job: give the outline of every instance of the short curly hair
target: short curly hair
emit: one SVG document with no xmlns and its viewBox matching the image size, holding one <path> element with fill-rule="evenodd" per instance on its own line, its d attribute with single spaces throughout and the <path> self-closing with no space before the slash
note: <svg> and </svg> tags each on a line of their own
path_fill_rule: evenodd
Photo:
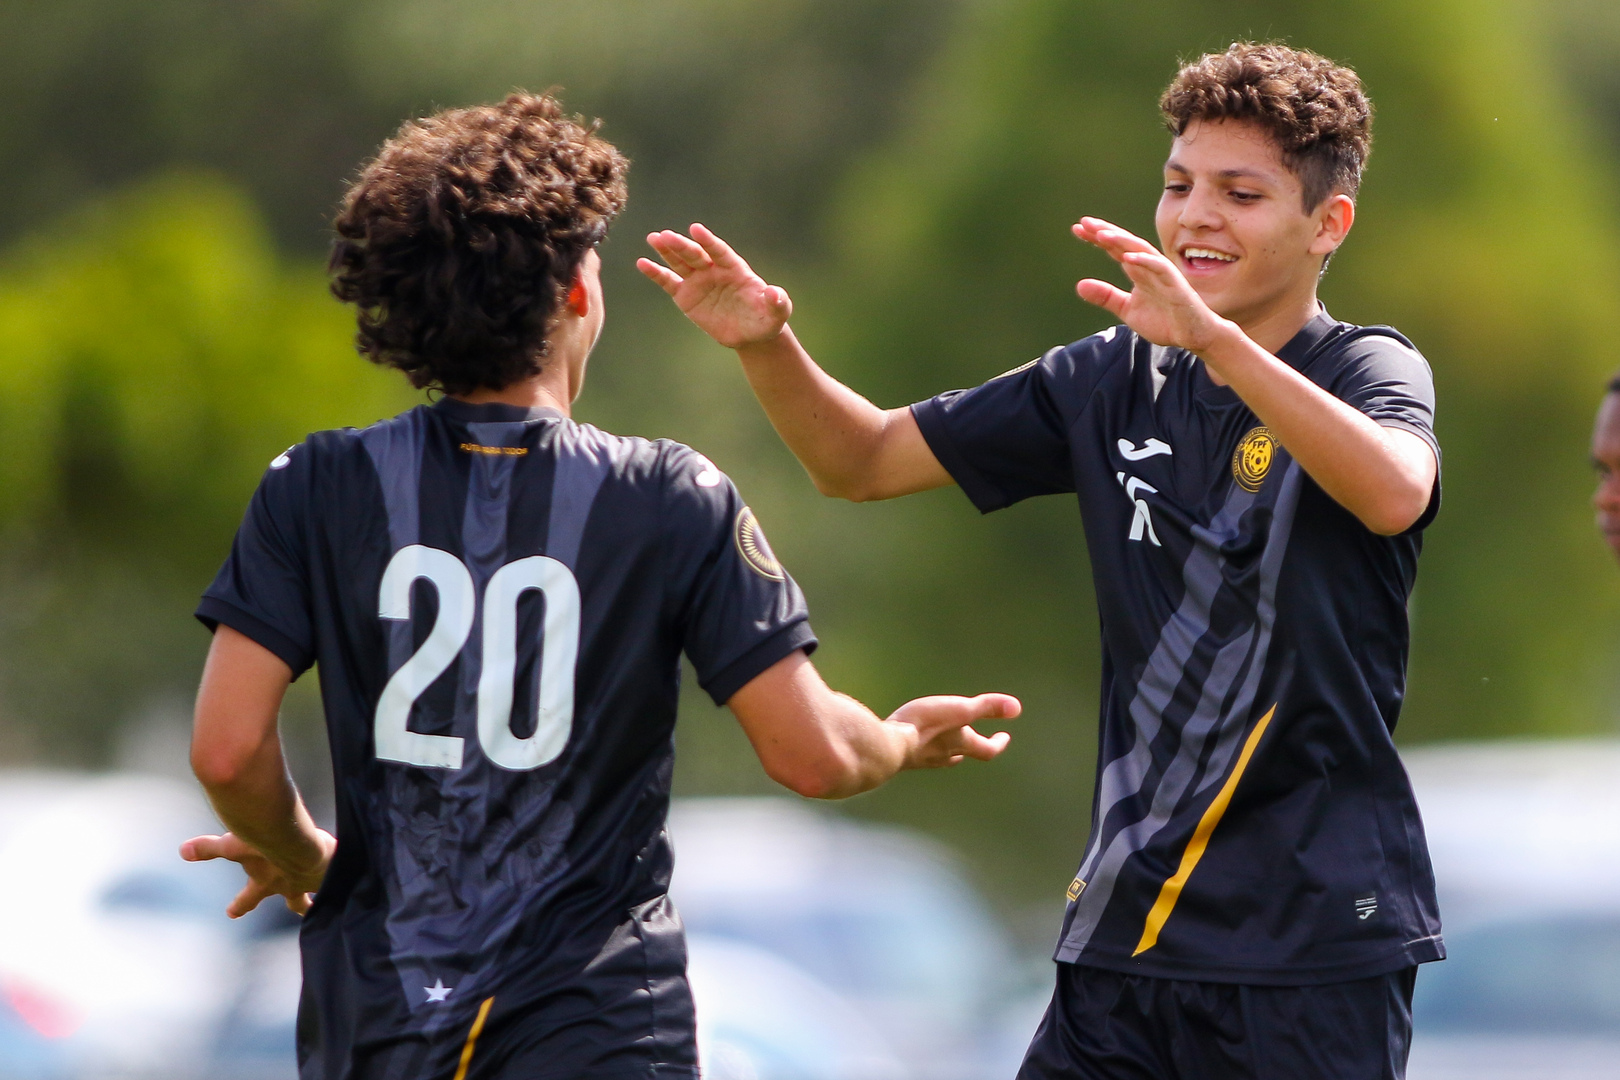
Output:
<svg viewBox="0 0 1620 1080">
<path fill-rule="evenodd" d="M 1237 42 L 1222 53 L 1209 53 L 1182 67 L 1160 99 L 1160 109 L 1170 131 L 1180 137 L 1194 121 L 1240 120 L 1256 123 L 1266 130 L 1281 148 L 1285 165 L 1300 179 L 1305 211 L 1315 210 L 1330 194 L 1339 192 L 1355 198 L 1371 145 L 1372 106 L 1355 71 L 1316 54 L 1277 43 Z"/>
<path fill-rule="evenodd" d="M 460 395 L 481 388 L 499 389 L 540 372 L 555 316 L 585 254 L 606 236 L 611 220 L 625 206 L 628 160 L 597 134 L 601 122 L 566 116 L 554 96 L 515 92 L 498 104 L 448 110 L 405 123 L 362 170 L 341 203 L 329 265 L 333 294 L 359 307 L 357 349 L 372 362 L 402 370 L 414 386 Z"/>
</svg>

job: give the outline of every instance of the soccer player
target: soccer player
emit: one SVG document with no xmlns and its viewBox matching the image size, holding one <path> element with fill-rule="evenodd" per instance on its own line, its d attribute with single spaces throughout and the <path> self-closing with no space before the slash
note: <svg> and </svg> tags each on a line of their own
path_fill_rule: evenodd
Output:
<svg viewBox="0 0 1620 1080">
<path fill-rule="evenodd" d="M 665 830 L 682 651 L 708 693 L 735 713 L 771 776 L 804 796 L 843 797 L 878 785 L 899 770 L 995 757 L 1009 736 L 980 736 L 970 722 L 1016 715 L 1018 702 L 1004 695 L 917 699 L 885 720 L 825 686 L 805 656 L 815 647 L 803 598 L 730 481 L 707 459 L 680 444 L 616 437 L 569 418 L 604 317 L 596 248 L 625 199 L 625 159 L 549 97 L 514 94 L 498 105 L 449 111 L 404 126 L 351 186 L 336 222 L 333 291 L 360 308 L 360 350 L 444 397 L 368 428 L 319 432 L 271 461 L 224 565 L 196 612 L 215 633 L 197 702 L 192 764 L 230 833 L 186 842 L 185 858 L 237 860 L 250 879 L 228 911 L 236 917 L 276 894 L 301 913 L 304 978 L 297 1048 L 303 1080 L 534 1078 L 613 1080 L 698 1076 L 681 924 L 666 895 L 673 855 Z M 337 787 L 337 840 L 315 827 L 285 771 L 275 718 L 289 681 L 318 663 Z"/>
<path fill-rule="evenodd" d="M 1100 743 L 1091 835 L 1072 883 L 1058 946 L 1056 991 L 1020 1072 L 1022 1078 L 1384 1078 L 1404 1073 L 1416 965 L 1444 956 L 1432 877 L 1418 810 L 1391 736 L 1403 698 L 1408 645 L 1407 607 L 1422 537 L 1440 502 L 1431 371 L 1409 341 L 1391 329 L 1337 322 L 1317 300 L 1317 279 L 1351 230 L 1372 112 L 1355 72 L 1283 45 L 1237 44 L 1183 67 L 1160 101 L 1172 138 L 1156 219 L 1159 247 L 1099 219 L 1083 218 L 1073 232 L 1119 262 L 1132 290 L 1081 280 L 1078 295 L 1117 316 L 1120 325 L 1050 352 L 982 385 L 885 412 L 823 373 L 785 325 L 792 305 L 704 227 L 648 237 L 667 265 L 640 263 L 700 328 L 735 350 L 770 419 L 823 492 L 855 500 L 889 498 L 956 482 L 983 513 L 1041 494 L 1077 494 L 1100 608 L 1103 650 Z"/>
<path fill-rule="evenodd" d="M 1616 375 L 1609 383 L 1595 420 L 1591 444 L 1592 463 L 1598 475 L 1598 486 L 1593 496 L 1597 525 L 1611 549 L 1620 558 L 1620 375 Z"/>
</svg>

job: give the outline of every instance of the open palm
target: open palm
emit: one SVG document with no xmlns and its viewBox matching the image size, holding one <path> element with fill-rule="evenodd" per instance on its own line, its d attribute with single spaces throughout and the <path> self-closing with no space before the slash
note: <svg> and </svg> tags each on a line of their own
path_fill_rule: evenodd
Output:
<svg viewBox="0 0 1620 1080">
<path fill-rule="evenodd" d="M 642 257 L 637 263 L 638 269 L 665 290 L 689 319 L 723 346 L 736 348 L 776 338 L 790 317 L 793 306 L 785 290 L 765 283 L 725 242 L 701 224 L 692 225 L 690 238 L 670 229 L 648 235 L 648 241 L 667 266 Z"/>
<path fill-rule="evenodd" d="M 1101 219 L 1086 217 L 1072 228 L 1075 236 L 1102 249 L 1119 263 L 1134 287 L 1129 293 L 1097 278 L 1079 281 L 1077 291 L 1081 298 L 1106 309 L 1142 337 L 1158 345 L 1178 347 L 1198 353 L 1212 337 L 1219 320 L 1175 265 L 1149 242 Z"/>
</svg>

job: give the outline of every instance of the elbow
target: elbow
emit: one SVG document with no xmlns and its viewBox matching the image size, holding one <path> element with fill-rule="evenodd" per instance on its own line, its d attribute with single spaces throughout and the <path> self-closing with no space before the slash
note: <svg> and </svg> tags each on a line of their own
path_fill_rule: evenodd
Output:
<svg viewBox="0 0 1620 1080">
<path fill-rule="evenodd" d="M 193 774 L 207 791 L 227 790 L 239 784 L 247 773 L 252 757 L 228 746 L 213 746 L 201 741 L 195 741 L 192 747 L 190 761 Z"/>
<path fill-rule="evenodd" d="M 1394 493 L 1360 516 L 1363 523 L 1370 531 L 1381 536 L 1394 536 L 1404 533 L 1419 521 L 1428 508 L 1431 492 L 1424 490 L 1420 493 L 1415 491 Z"/>
<path fill-rule="evenodd" d="M 874 501 L 880 497 L 873 487 L 854 478 L 834 477 L 812 473 L 811 479 L 818 492 L 824 496 L 859 503 Z"/>
</svg>

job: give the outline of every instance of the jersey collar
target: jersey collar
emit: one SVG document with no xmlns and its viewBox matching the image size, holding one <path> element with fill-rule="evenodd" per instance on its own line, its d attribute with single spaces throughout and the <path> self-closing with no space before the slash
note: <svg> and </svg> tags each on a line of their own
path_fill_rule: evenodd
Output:
<svg viewBox="0 0 1620 1080">
<path fill-rule="evenodd" d="M 1332 331 L 1338 325 L 1319 301 L 1317 313 L 1275 354 L 1281 359 L 1297 370 L 1301 370 L 1315 349 Z"/>
</svg>

